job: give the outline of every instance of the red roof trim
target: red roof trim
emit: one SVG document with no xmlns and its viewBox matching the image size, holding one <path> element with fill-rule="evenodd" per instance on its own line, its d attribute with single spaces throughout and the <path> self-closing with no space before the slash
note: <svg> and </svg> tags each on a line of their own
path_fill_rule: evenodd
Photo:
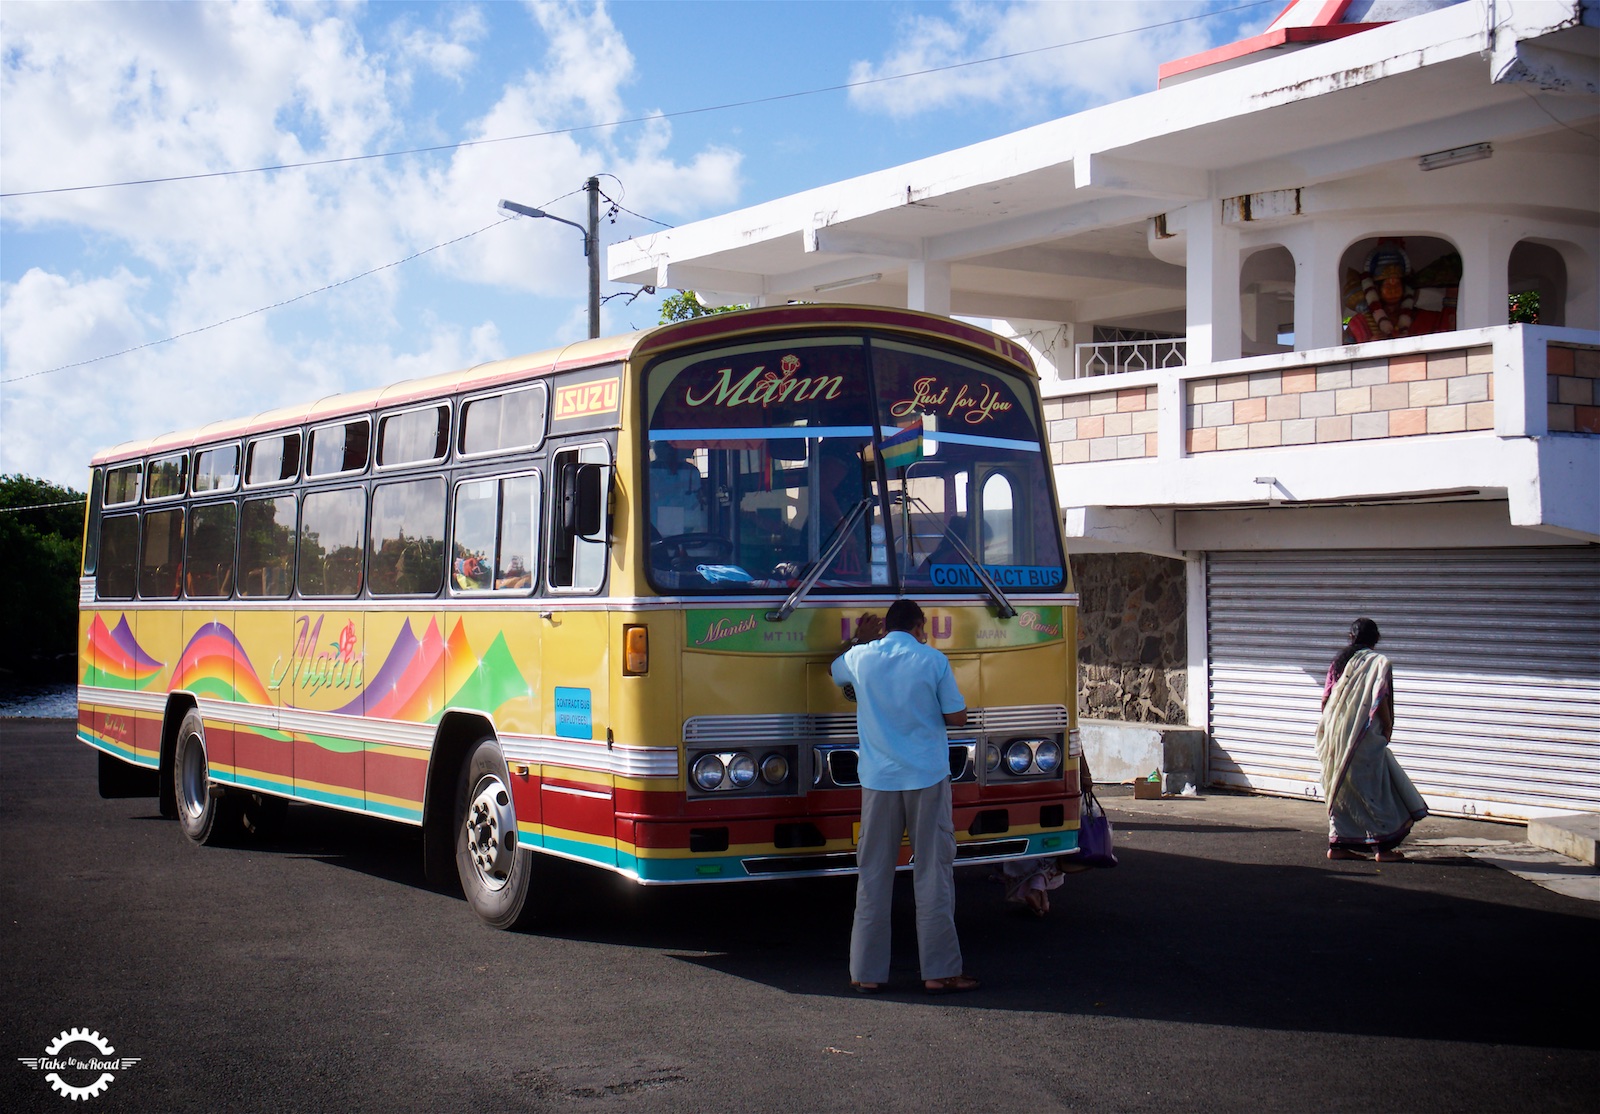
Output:
<svg viewBox="0 0 1600 1114">
<path fill-rule="evenodd" d="M 1292 43 L 1313 43 L 1336 40 L 1364 31 L 1386 25 L 1384 22 L 1325 26 L 1289 27 L 1266 33 L 1161 65 L 1158 70 L 1158 83 L 1171 77 L 1266 50 L 1279 48 Z"/>
</svg>

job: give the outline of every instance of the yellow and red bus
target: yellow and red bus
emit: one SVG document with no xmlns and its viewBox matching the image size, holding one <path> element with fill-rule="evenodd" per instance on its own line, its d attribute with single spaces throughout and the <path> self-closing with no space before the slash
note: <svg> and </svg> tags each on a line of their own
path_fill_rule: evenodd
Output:
<svg viewBox="0 0 1600 1114">
<path fill-rule="evenodd" d="M 298 801 L 420 825 L 429 879 L 458 878 L 477 915 L 502 928 L 536 917 L 546 897 L 536 877 L 541 855 L 578 860 L 649 885 L 852 873 L 859 798 L 854 708 L 831 681 L 828 667 L 861 618 L 905 594 L 925 605 L 931 643 L 948 654 L 972 715 L 949 739 L 959 863 L 1073 853 L 1079 816 L 1075 711 L 1075 611 L 1033 365 L 1016 343 L 946 317 L 867 306 L 796 305 L 715 315 L 122 445 L 93 459 L 81 596 L 79 739 L 98 750 L 103 795 L 155 794 L 190 839 L 204 843 L 271 827 Z"/>
</svg>

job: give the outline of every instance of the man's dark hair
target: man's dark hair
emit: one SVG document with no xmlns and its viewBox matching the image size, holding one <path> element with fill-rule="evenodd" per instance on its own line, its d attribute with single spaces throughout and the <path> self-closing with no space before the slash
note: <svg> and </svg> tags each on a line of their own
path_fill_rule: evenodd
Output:
<svg viewBox="0 0 1600 1114">
<path fill-rule="evenodd" d="M 886 630 L 910 632 L 923 623 L 925 619 L 923 611 L 918 603 L 909 599 L 898 599 L 887 610 L 884 626 Z"/>
</svg>

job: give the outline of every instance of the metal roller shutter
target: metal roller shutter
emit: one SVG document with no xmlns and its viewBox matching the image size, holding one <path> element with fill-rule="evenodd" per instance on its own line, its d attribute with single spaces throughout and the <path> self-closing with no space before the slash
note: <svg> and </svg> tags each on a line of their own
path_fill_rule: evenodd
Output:
<svg viewBox="0 0 1600 1114">
<path fill-rule="evenodd" d="M 1356 616 L 1371 616 L 1382 629 L 1381 651 L 1394 662 L 1396 697 L 1394 753 L 1437 813 L 1521 818 L 1564 809 L 1600 811 L 1600 548 L 1585 547 L 1536 549 L 1220 552 L 1207 556 L 1207 591 L 1212 784 L 1321 798 L 1320 776 L 1313 748 L 1324 676 Z"/>
</svg>

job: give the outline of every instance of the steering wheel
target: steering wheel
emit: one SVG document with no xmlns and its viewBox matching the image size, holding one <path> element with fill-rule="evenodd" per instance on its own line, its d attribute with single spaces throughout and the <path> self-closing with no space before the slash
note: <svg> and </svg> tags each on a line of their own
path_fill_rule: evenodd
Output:
<svg viewBox="0 0 1600 1114">
<path fill-rule="evenodd" d="M 732 541 L 720 535 L 700 532 L 691 532 L 664 537 L 651 543 L 650 549 L 652 566 L 666 568 L 676 572 L 692 572 L 699 563 L 724 564 L 732 560 L 734 549 Z M 700 551 L 691 555 L 690 550 Z"/>
</svg>

